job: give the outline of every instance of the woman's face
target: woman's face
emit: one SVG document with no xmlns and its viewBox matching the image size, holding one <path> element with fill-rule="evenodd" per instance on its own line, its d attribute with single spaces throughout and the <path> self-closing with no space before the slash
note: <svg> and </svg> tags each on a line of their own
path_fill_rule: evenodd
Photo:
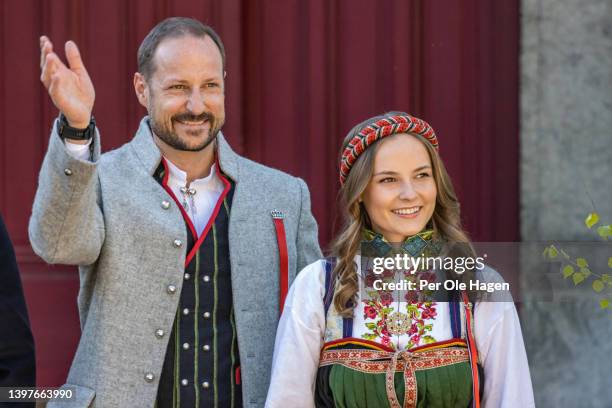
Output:
<svg viewBox="0 0 612 408">
<path fill-rule="evenodd" d="M 405 134 L 397 134 L 381 140 L 374 158 L 374 166 L 373 175 L 362 196 L 363 203 L 371 221 L 373 230 L 381 234 L 390 242 L 402 242 L 408 237 L 416 234 L 422 231 L 432 216 L 435 208 L 437 192 L 431 161 L 427 150 L 421 141 L 413 136 Z"/>
</svg>

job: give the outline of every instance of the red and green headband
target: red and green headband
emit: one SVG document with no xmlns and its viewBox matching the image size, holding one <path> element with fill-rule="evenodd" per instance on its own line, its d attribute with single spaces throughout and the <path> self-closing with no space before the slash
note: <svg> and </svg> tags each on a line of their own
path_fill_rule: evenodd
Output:
<svg viewBox="0 0 612 408">
<path fill-rule="evenodd" d="M 346 146 L 342 154 L 340 166 L 340 184 L 343 185 L 347 178 L 353 165 L 361 154 L 371 145 L 375 142 L 385 137 L 400 133 L 411 133 L 421 135 L 437 150 L 438 148 L 438 141 L 434 130 L 428 123 L 421 119 L 408 115 L 395 115 L 393 116 L 388 116 L 366 126 L 357 133 Z"/>
</svg>

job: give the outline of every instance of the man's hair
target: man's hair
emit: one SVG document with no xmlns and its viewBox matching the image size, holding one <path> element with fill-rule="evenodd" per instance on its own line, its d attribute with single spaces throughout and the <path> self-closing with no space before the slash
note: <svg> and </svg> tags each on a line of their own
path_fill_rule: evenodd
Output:
<svg viewBox="0 0 612 408">
<path fill-rule="evenodd" d="M 219 36 L 211 27 L 191 18 L 181 17 L 172 17 L 164 20 L 156 25 L 147 35 L 139 47 L 137 56 L 138 70 L 144 77 L 147 81 L 152 76 L 155 70 L 155 66 L 153 60 L 154 53 L 159 45 L 163 40 L 174 38 L 179 38 L 185 36 L 192 36 L 200 38 L 210 37 L 217 46 L 221 54 L 223 67 L 225 71 L 225 50 L 222 42 Z"/>
</svg>

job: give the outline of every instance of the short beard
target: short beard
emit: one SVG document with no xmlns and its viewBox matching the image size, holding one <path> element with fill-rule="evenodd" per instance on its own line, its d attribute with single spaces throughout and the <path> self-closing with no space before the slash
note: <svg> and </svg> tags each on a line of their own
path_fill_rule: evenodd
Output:
<svg viewBox="0 0 612 408">
<path fill-rule="evenodd" d="M 154 134 L 166 144 L 177 150 L 183 151 L 198 152 L 205 149 L 216 139 L 221 127 L 217 122 L 216 118 L 211 114 L 205 112 L 200 115 L 194 115 L 187 113 L 176 115 L 171 118 L 171 124 L 178 120 L 179 121 L 192 121 L 196 122 L 204 120 L 209 122 L 210 125 L 208 137 L 201 143 L 195 146 L 190 146 L 175 133 L 171 127 L 169 128 L 158 122 L 157 122 L 153 116 L 150 117 L 150 126 Z"/>
</svg>

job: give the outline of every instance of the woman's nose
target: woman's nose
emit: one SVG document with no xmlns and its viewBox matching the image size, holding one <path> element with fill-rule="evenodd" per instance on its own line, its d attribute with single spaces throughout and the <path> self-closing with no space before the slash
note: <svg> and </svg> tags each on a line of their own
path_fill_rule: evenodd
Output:
<svg viewBox="0 0 612 408">
<path fill-rule="evenodd" d="M 412 183 L 408 181 L 409 182 L 406 182 L 402 183 L 399 198 L 403 200 L 412 200 L 416 198 L 417 197 L 417 193 Z"/>
</svg>

